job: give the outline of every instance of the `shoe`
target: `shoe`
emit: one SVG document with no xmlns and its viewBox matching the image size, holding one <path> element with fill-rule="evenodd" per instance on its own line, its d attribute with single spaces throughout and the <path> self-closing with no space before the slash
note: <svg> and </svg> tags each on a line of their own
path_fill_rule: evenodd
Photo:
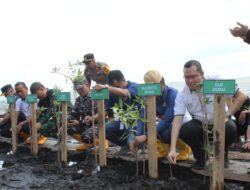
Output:
<svg viewBox="0 0 250 190">
<path fill-rule="evenodd" d="M 39 135 L 38 141 L 38 145 L 42 145 L 46 143 L 47 139 L 48 138 L 42 135 L 40 137 Z M 31 137 L 30 137 L 25 140 L 25 144 L 31 144 Z"/>
<path fill-rule="evenodd" d="M 91 144 L 83 143 L 79 145 L 76 147 L 77 152 L 78 151 L 83 151 L 93 147 L 95 145 Z"/>
<path fill-rule="evenodd" d="M 47 139 L 47 137 L 46 137 L 42 135 L 41 135 L 39 139 L 38 140 L 38 145 L 42 145 L 46 143 Z"/>
<path fill-rule="evenodd" d="M 109 144 L 108 140 L 105 140 L 105 149 L 107 150 L 109 148 Z M 99 139 L 97 138 L 95 139 L 96 145 L 97 147 L 99 144 Z"/>
</svg>

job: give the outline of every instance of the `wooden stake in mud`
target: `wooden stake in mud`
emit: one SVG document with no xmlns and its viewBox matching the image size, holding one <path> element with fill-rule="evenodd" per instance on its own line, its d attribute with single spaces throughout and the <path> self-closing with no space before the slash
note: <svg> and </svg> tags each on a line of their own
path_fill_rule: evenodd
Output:
<svg viewBox="0 0 250 190">
<path fill-rule="evenodd" d="M 149 166 L 149 174 L 151 178 L 157 178 L 158 176 L 158 168 L 157 149 L 157 142 L 156 123 L 156 107 L 155 96 L 149 96 L 151 97 L 146 97 L 147 111 L 146 115 L 147 113 L 148 125 L 147 123 L 148 129 L 148 144 L 149 158 L 148 162 Z"/>
<path fill-rule="evenodd" d="M 142 84 L 138 86 L 138 92 L 139 96 L 146 96 L 145 98 L 147 110 L 146 111 L 147 124 L 148 136 L 148 147 L 149 157 L 148 162 L 149 166 L 149 174 L 151 178 L 158 178 L 158 168 L 157 147 L 157 142 L 156 121 L 156 97 L 154 96 L 159 96 L 163 93 L 162 92 L 161 84 L 156 83 L 158 84 Z"/>
<path fill-rule="evenodd" d="M 31 106 L 31 111 L 32 115 L 31 122 L 32 127 L 31 128 L 31 151 L 33 155 L 37 155 L 38 151 L 38 147 L 37 132 L 37 125 L 36 127 L 37 121 L 37 114 L 36 110 L 37 104 L 36 106 L 37 100 L 37 99 L 36 95 L 31 94 L 26 97 L 26 102 L 30 104 Z"/>
<path fill-rule="evenodd" d="M 108 99 L 109 97 L 109 92 L 106 88 L 99 91 L 91 90 L 91 99 L 93 100 L 97 100 L 98 102 L 98 115 L 99 133 L 98 131 L 99 139 L 99 162 L 100 166 L 105 166 L 107 165 L 106 152 L 105 143 L 106 139 L 105 128 L 105 120 L 104 103 L 104 99 Z"/>
<path fill-rule="evenodd" d="M 214 116 L 213 145 L 213 149 L 214 157 L 212 169 L 212 187 L 209 188 L 212 190 L 223 190 L 224 188 L 224 166 L 225 144 L 225 94 L 234 94 L 235 92 L 235 80 L 205 80 L 203 83 L 203 93 L 206 94 L 215 94 L 214 97 Z"/>
<path fill-rule="evenodd" d="M 225 109 L 225 99 L 224 95 L 215 95 L 214 98 L 214 136 L 213 134 L 214 142 L 214 147 L 213 145 L 214 151 L 214 158 L 212 170 L 213 171 L 212 176 L 212 190 L 223 190 L 224 188 L 224 162 L 225 142 L 225 115 L 224 117 Z"/>
<path fill-rule="evenodd" d="M 12 150 L 13 154 L 15 154 L 17 150 L 17 138 L 16 123 L 16 118 L 15 103 L 15 96 L 8 96 L 7 98 L 7 102 L 10 106 L 11 121 L 12 137 Z"/>
<path fill-rule="evenodd" d="M 61 145 L 61 163 L 63 164 L 67 164 L 67 102 L 62 102 L 62 128 Z"/>
<path fill-rule="evenodd" d="M 70 102 L 70 92 L 61 92 L 56 95 L 56 98 L 58 102 L 61 102 L 62 108 L 62 130 L 58 132 L 62 134 L 58 136 L 61 136 L 61 143 L 57 146 L 62 146 L 57 149 L 60 151 L 61 151 L 60 160 L 61 164 L 65 166 L 67 165 L 67 114 L 67 109 L 68 103 L 66 102 Z"/>
<path fill-rule="evenodd" d="M 98 100 L 98 115 L 99 131 L 99 158 L 100 166 L 105 166 L 107 165 L 106 154 L 105 143 L 106 139 L 105 128 L 105 121 L 104 104 L 104 100 Z"/>
</svg>

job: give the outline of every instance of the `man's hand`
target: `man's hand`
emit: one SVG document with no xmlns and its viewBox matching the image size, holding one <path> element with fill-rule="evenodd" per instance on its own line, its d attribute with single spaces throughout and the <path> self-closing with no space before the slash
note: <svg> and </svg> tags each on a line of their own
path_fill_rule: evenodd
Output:
<svg viewBox="0 0 250 190">
<path fill-rule="evenodd" d="M 176 164 L 177 156 L 180 154 L 176 153 L 176 151 L 170 151 L 167 157 L 170 164 Z"/>
<path fill-rule="evenodd" d="M 20 122 L 16 127 L 16 133 L 19 134 L 21 130 L 25 123 L 24 122 Z"/>
<path fill-rule="evenodd" d="M 68 123 L 68 127 L 75 127 L 73 128 L 79 127 L 80 123 L 78 120 L 70 120 Z"/>
<path fill-rule="evenodd" d="M 246 37 L 246 34 L 248 31 L 249 30 L 247 25 L 244 25 L 238 22 L 237 23 L 238 26 L 233 28 L 234 29 L 229 29 L 231 33 L 234 37 L 239 37 L 243 39 L 244 41 Z"/>
<path fill-rule="evenodd" d="M 107 86 L 105 85 L 100 84 L 96 84 L 93 88 L 94 89 L 97 91 L 99 91 L 105 88 L 107 88 Z"/>
<path fill-rule="evenodd" d="M 250 150 L 250 142 L 245 143 L 242 147 L 242 149 L 246 150 Z"/>
<path fill-rule="evenodd" d="M 91 125 L 93 121 L 93 118 L 90 116 L 86 116 L 84 120 L 86 121 L 84 122 L 88 125 Z"/>
</svg>

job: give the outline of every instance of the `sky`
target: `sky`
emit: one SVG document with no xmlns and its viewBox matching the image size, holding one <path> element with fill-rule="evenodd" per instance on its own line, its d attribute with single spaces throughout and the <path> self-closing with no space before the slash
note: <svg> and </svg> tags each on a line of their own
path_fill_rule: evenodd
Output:
<svg viewBox="0 0 250 190">
<path fill-rule="evenodd" d="M 52 68 L 56 66 L 65 70 L 69 62 L 81 61 L 85 53 L 94 53 L 96 61 L 106 62 L 113 69 L 120 69 L 124 74 L 126 79 L 139 83 L 143 83 L 143 75 L 150 69 L 159 70 L 167 82 L 183 81 L 183 65 L 190 59 L 200 60 L 206 75 L 218 75 L 227 79 L 249 76 L 250 46 L 238 38 L 233 38 L 228 29 L 235 26 L 237 21 L 250 26 L 250 0 L 78 0 L 10 0 L 6 1 L 2 0 L 0 4 L 0 87 L 10 82 L 13 86 L 17 81 L 23 81 L 29 86 L 32 82 L 39 81 L 49 88 L 53 88 L 55 84 L 67 91 L 71 86 L 62 76 L 51 73 Z"/>
</svg>

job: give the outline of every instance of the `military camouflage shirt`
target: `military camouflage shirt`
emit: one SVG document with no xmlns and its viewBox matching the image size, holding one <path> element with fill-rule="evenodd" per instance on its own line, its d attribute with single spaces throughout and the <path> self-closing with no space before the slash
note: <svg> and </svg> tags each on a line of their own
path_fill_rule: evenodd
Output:
<svg viewBox="0 0 250 190">
<path fill-rule="evenodd" d="M 73 108 L 68 117 L 68 120 L 75 120 L 73 119 L 80 121 L 80 127 L 83 127 L 84 123 L 84 119 L 87 115 L 88 116 L 92 115 L 92 101 L 90 97 L 90 94 L 89 94 L 85 97 L 79 96 L 75 101 Z M 94 111 L 95 115 L 97 113 L 97 109 L 96 102 L 94 104 Z"/>
<path fill-rule="evenodd" d="M 107 78 L 108 75 L 110 71 L 110 69 L 108 65 L 104 63 L 100 62 L 96 62 L 96 66 L 95 70 L 91 70 L 86 67 L 84 71 L 84 74 L 87 79 L 90 79 L 94 81 L 99 84 L 106 84 L 108 83 Z"/>
</svg>

